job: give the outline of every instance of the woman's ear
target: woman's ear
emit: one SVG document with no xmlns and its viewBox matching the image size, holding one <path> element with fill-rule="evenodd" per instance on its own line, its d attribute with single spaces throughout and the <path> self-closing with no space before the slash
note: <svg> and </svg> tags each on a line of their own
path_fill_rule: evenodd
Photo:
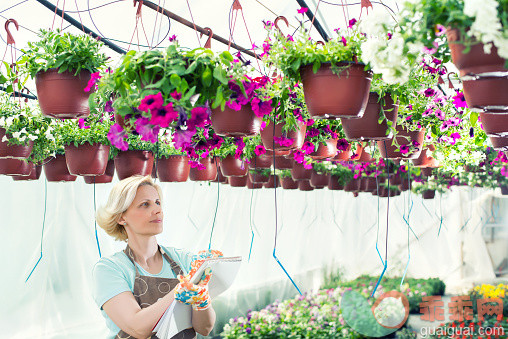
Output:
<svg viewBox="0 0 508 339">
<path fill-rule="evenodd" d="M 126 224 L 126 222 L 122 214 L 117 221 L 117 223 L 125 226 Z"/>
</svg>

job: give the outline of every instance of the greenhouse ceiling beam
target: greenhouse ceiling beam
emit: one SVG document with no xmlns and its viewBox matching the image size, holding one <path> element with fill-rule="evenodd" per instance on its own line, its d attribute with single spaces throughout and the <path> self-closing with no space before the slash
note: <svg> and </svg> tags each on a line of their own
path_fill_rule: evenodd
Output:
<svg viewBox="0 0 508 339">
<path fill-rule="evenodd" d="M 142 1 L 141 3 L 146 6 L 156 11 L 160 11 L 164 15 L 190 28 L 195 29 L 199 32 L 203 34 L 208 36 L 209 32 L 205 29 L 197 25 L 195 25 L 191 22 L 164 8 L 152 2 L 144 0 L 135 0 L 138 1 Z M 255 58 L 259 58 L 255 53 L 232 42 L 231 43 L 231 47 L 232 47 L 239 51 Z M 213 32 L 212 38 L 217 41 L 229 46 L 230 45 L 230 41 L 214 33 Z"/>
<path fill-rule="evenodd" d="M 29 99 L 36 100 L 37 98 L 36 96 L 20 92 L 16 91 L 12 92 L 8 91 L 6 87 L 0 86 L 0 90 L 8 93 L 12 93 L 11 95 L 15 97 L 21 97 L 19 96 Z"/>
<path fill-rule="evenodd" d="M 314 15 L 307 4 L 306 4 L 305 0 L 296 0 L 297 2 L 300 6 L 308 9 L 305 13 L 311 21 L 318 32 L 325 41 L 325 42 L 329 40 L 329 38 L 327 34 L 321 25 L 319 21 Z"/>
<path fill-rule="evenodd" d="M 54 12 L 59 16 L 63 16 L 64 19 L 72 25 L 85 33 L 90 35 L 95 38 L 99 38 L 104 44 L 114 51 L 120 54 L 124 54 L 127 52 L 117 45 L 111 42 L 105 38 L 100 36 L 90 29 L 84 25 L 67 14 L 63 13 L 60 9 L 46 0 L 35 0 L 47 8 Z"/>
</svg>

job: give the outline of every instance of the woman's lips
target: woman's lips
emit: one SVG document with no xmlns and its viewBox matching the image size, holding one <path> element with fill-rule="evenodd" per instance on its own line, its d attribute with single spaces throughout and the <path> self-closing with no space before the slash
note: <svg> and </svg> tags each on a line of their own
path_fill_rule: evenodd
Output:
<svg viewBox="0 0 508 339">
<path fill-rule="evenodd" d="M 160 223 L 163 221 L 160 219 L 156 219 L 158 220 L 153 220 L 150 222 L 155 223 Z"/>
</svg>

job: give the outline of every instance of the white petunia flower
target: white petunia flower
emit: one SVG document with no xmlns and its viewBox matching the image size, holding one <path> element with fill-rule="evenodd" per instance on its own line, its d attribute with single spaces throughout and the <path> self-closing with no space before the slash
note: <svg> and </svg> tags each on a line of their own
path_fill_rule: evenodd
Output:
<svg viewBox="0 0 508 339">
<path fill-rule="evenodd" d="M 14 119 L 15 118 L 11 116 L 11 117 L 6 118 L 5 123 L 5 124 L 7 127 L 11 125 L 12 125 Z"/>
<path fill-rule="evenodd" d="M 2 142 L 7 142 L 8 140 L 7 136 L 5 134 L 2 139 Z"/>
<path fill-rule="evenodd" d="M 20 137 L 21 133 L 22 132 L 17 131 L 19 132 L 16 132 L 12 133 L 12 137 L 18 139 Z"/>
</svg>

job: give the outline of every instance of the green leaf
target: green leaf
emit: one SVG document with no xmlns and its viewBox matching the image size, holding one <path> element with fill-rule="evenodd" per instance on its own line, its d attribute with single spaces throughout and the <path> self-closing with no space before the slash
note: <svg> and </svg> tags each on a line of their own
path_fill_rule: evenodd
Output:
<svg viewBox="0 0 508 339">
<path fill-rule="evenodd" d="M 223 84 L 226 85 L 228 84 L 228 81 L 226 73 L 224 70 L 218 67 L 216 67 L 213 72 L 213 76 Z"/>
<path fill-rule="evenodd" d="M 313 73 L 318 73 L 316 72 L 320 69 L 321 65 L 321 62 L 318 60 L 316 60 L 313 65 Z"/>
<path fill-rule="evenodd" d="M 201 77 L 201 81 L 203 85 L 203 86 L 208 87 L 211 85 L 212 81 L 212 73 L 209 67 L 207 66 L 203 72 Z"/>
<path fill-rule="evenodd" d="M 176 74 L 172 74 L 170 77 L 170 81 L 173 86 L 175 87 L 179 87 L 181 82 L 181 77 Z"/>
<path fill-rule="evenodd" d="M 475 127 L 478 120 L 479 114 L 476 112 L 471 112 L 470 117 L 470 123 L 472 127 Z"/>
</svg>

